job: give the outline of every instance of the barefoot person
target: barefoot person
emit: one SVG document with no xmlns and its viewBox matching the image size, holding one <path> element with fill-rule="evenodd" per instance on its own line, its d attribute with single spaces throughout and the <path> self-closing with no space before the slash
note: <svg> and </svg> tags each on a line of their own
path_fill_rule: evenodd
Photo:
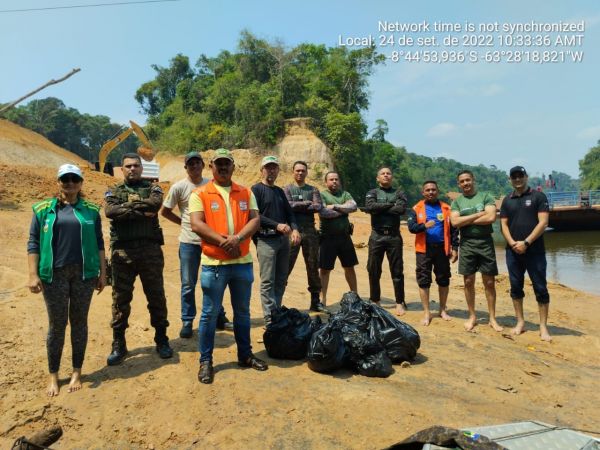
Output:
<svg viewBox="0 0 600 450">
<path fill-rule="evenodd" d="M 357 210 L 357 205 L 350 193 L 342 190 L 338 172 L 332 171 L 325 174 L 325 181 L 327 189 L 320 192 L 324 207 L 319 211 L 320 219 L 320 233 L 321 231 L 319 262 L 320 274 L 322 289 L 322 304 L 326 306 L 330 273 L 335 264 L 335 260 L 339 257 L 350 291 L 357 292 L 357 279 L 354 267 L 358 264 L 358 260 L 351 236 L 352 232 L 352 226 L 347 215 Z"/>
<path fill-rule="evenodd" d="M 453 226 L 459 228 L 460 232 L 459 271 L 464 277 L 464 290 L 469 313 L 469 317 L 464 326 L 467 331 L 471 331 L 476 326 L 475 299 L 475 284 L 476 272 L 481 272 L 489 314 L 489 324 L 494 330 L 499 332 L 503 329 L 496 321 L 495 307 L 496 301 L 495 277 L 498 273 L 494 244 L 492 237 L 492 225 L 496 219 L 496 213 L 495 200 L 490 194 L 477 191 L 473 173 L 468 170 L 462 170 L 457 177 L 458 185 L 462 192 L 452 203 L 450 220 Z"/>
<path fill-rule="evenodd" d="M 379 305 L 381 298 L 380 281 L 384 256 L 387 255 L 394 291 L 396 307 L 396 315 L 404 315 L 406 311 L 403 266 L 403 241 L 400 232 L 400 216 L 406 212 L 407 200 L 403 190 L 392 188 L 393 178 L 391 169 L 387 167 L 382 167 L 377 172 L 376 181 L 380 187 L 367 191 L 365 205 L 362 210 L 370 215 L 372 231 L 369 238 L 367 270 L 369 278 L 370 294 L 370 300 Z"/>
<path fill-rule="evenodd" d="M 69 164 L 61 165 L 57 173 L 59 194 L 54 198 L 49 198 L 34 204 L 28 244 L 29 288 L 32 293 L 42 292 L 48 313 L 49 327 L 46 343 L 50 376 L 47 393 L 50 397 L 59 395 L 58 373 L 65 337 L 67 322 L 71 328 L 72 360 L 73 371 L 68 390 L 72 392 L 81 389 L 81 373 L 88 337 L 87 317 L 94 288 L 100 293 L 106 285 L 104 245 L 99 211 L 100 207 L 84 199 L 82 191 L 83 175 L 79 167 Z"/>
<path fill-rule="evenodd" d="M 455 263 L 458 257 L 458 230 L 450 224 L 450 206 L 438 199 L 439 191 L 436 181 L 429 180 L 424 182 L 422 188 L 423 199 L 419 202 L 409 211 L 408 222 L 409 231 L 415 234 L 416 268 L 416 275 L 420 297 L 424 312 L 422 324 L 428 326 L 433 318 L 430 312 L 430 287 L 432 283 L 432 268 L 435 275 L 435 280 L 438 287 L 440 306 L 438 316 L 445 320 L 452 320 L 446 311 L 450 279 L 451 275 L 450 262 Z"/>
<path fill-rule="evenodd" d="M 514 189 L 512 193 L 504 198 L 500 209 L 501 229 L 507 243 L 506 252 L 506 260 L 511 288 L 510 292 L 516 315 L 517 323 L 512 333 L 519 336 L 525 329 L 525 322 L 523 313 L 524 283 L 525 270 L 529 274 L 538 305 L 540 321 L 540 335 L 542 340 L 550 341 L 551 337 L 547 327 L 547 322 L 549 306 L 549 297 L 546 280 L 546 261 L 543 234 L 548 224 L 549 212 L 549 207 L 546 195 L 539 191 L 531 189 L 528 185 L 528 177 L 525 168 L 518 166 L 510 169 L 510 181 Z"/>
</svg>

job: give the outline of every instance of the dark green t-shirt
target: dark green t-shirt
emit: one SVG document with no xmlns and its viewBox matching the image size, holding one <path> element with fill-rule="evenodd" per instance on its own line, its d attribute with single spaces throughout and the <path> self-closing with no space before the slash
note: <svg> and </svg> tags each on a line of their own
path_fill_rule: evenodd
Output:
<svg viewBox="0 0 600 450">
<path fill-rule="evenodd" d="M 295 184 L 291 184 L 285 188 L 289 194 L 292 202 L 313 201 L 313 192 L 317 189 L 314 187 L 306 184 L 301 187 Z M 308 211 L 304 212 L 300 211 L 294 211 L 297 223 L 300 228 L 309 227 L 314 227 L 315 221 L 314 216 L 317 211 Z"/>
<path fill-rule="evenodd" d="M 475 214 L 484 210 L 487 205 L 495 205 L 495 198 L 488 193 L 482 192 L 478 192 L 472 196 L 461 195 L 452 202 L 451 211 L 458 211 L 461 217 Z M 488 225 L 471 225 L 460 228 L 460 237 L 482 237 L 491 235 L 493 231 L 492 224 Z"/>
<path fill-rule="evenodd" d="M 331 219 L 326 219 L 321 216 L 320 225 L 320 230 L 322 234 L 329 234 L 334 235 L 347 234 L 349 233 L 350 225 L 349 219 L 347 213 L 339 217 Z M 323 208 L 329 205 L 335 204 L 340 205 L 345 203 L 350 200 L 354 200 L 351 194 L 345 191 L 340 191 L 335 195 L 328 190 L 320 192 L 323 203 Z"/>
</svg>

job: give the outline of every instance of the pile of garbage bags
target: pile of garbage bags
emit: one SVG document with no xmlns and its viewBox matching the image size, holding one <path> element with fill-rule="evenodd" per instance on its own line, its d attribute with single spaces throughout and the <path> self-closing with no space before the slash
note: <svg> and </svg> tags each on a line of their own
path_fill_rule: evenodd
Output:
<svg viewBox="0 0 600 450">
<path fill-rule="evenodd" d="M 393 373 L 392 364 L 414 359 L 420 346 L 420 338 L 418 332 L 411 326 L 400 321 L 384 309 L 372 303 L 364 301 L 355 293 L 350 292 L 343 295 L 340 311 L 330 316 L 328 324 L 322 324 L 320 318 L 312 319 L 306 314 L 294 309 L 282 308 L 272 313 L 271 322 L 267 327 L 263 337 L 265 346 L 270 357 L 284 359 L 301 359 L 306 357 L 311 370 L 322 373 L 327 373 L 345 367 L 350 367 L 362 375 L 373 377 L 387 377 Z"/>
<path fill-rule="evenodd" d="M 329 322 L 312 335 L 307 356 L 309 366 L 312 370 L 324 373 L 348 366 L 356 370 L 362 375 L 373 377 L 387 377 L 394 372 L 391 364 L 414 359 L 420 346 L 420 338 L 418 332 L 411 326 L 398 320 L 384 309 L 372 303 L 364 301 L 352 291 L 343 295 L 340 311 L 330 317 Z"/>
</svg>

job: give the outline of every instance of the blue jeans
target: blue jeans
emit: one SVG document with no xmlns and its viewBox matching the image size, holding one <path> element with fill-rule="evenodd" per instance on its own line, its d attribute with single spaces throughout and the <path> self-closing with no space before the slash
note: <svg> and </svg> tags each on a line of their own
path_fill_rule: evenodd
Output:
<svg viewBox="0 0 600 450">
<path fill-rule="evenodd" d="M 217 320 L 222 305 L 225 288 L 229 287 L 233 312 L 233 318 L 234 334 L 237 346 L 238 361 L 246 361 L 251 354 L 250 327 L 250 315 L 249 308 L 252 284 L 254 279 L 252 262 L 247 264 L 236 264 L 216 266 L 203 266 L 201 274 L 201 285 L 203 292 L 203 302 L 198 334 L 199 342 L 200 362 L 212 361 Z"/>
<path fill-rule="evenodd" d="M 523 290 L 524 282 L 524 275 L 526 270 L 530 278 L 537 302 L 541 304 L 548 304 L 550 299 L 547 288 L 546 273 L 547 264 L 546 260 L 545 253 L 533 253 L 517 254 L 511 249 L 506 249 L 506 260 L 510 283 L 510 295 L 513 300 L 519 299 L 523 299 L 525 295 Z"/>
<path fill-rule="evenodd" d="M 181 318 L 182 322 L 191 322 L 195 319 L 196 313 L 195 290 L 197 282 L 200 265 L 202 249 L 200 245 L 180 242 L 179 249 L 180 268 L 181 290 Z M 222 307 L 219 315 L 224 319 L 225 313 Z"/>
</svg>

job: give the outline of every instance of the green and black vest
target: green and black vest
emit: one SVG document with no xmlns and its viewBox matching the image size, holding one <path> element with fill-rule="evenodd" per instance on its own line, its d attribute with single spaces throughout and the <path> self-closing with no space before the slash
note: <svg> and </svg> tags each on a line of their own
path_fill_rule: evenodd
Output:
<svg viewBox="0 0 600 450">
<path fill-rule="evenodd" d="M 164 242 L 162 230 L 159 224 L 158 214 L 152 217 L 141 216 L 133 218 L 129 220 L 111 220 L 110 233 L 110 241 L 113 248 L 119 247 L 120 245 L 127 246 L 127 243 L 150 241 L 154 241 L 162 245 Z M 152 182 L 144 180 L 133 186 L 129 186 L 124 183 L 117 184 L 111 194 L 118 199 L 120 203 L 124 203 L 135 200 L 143 200 L 149 198 L 152 190 Z"/>
</svg>

